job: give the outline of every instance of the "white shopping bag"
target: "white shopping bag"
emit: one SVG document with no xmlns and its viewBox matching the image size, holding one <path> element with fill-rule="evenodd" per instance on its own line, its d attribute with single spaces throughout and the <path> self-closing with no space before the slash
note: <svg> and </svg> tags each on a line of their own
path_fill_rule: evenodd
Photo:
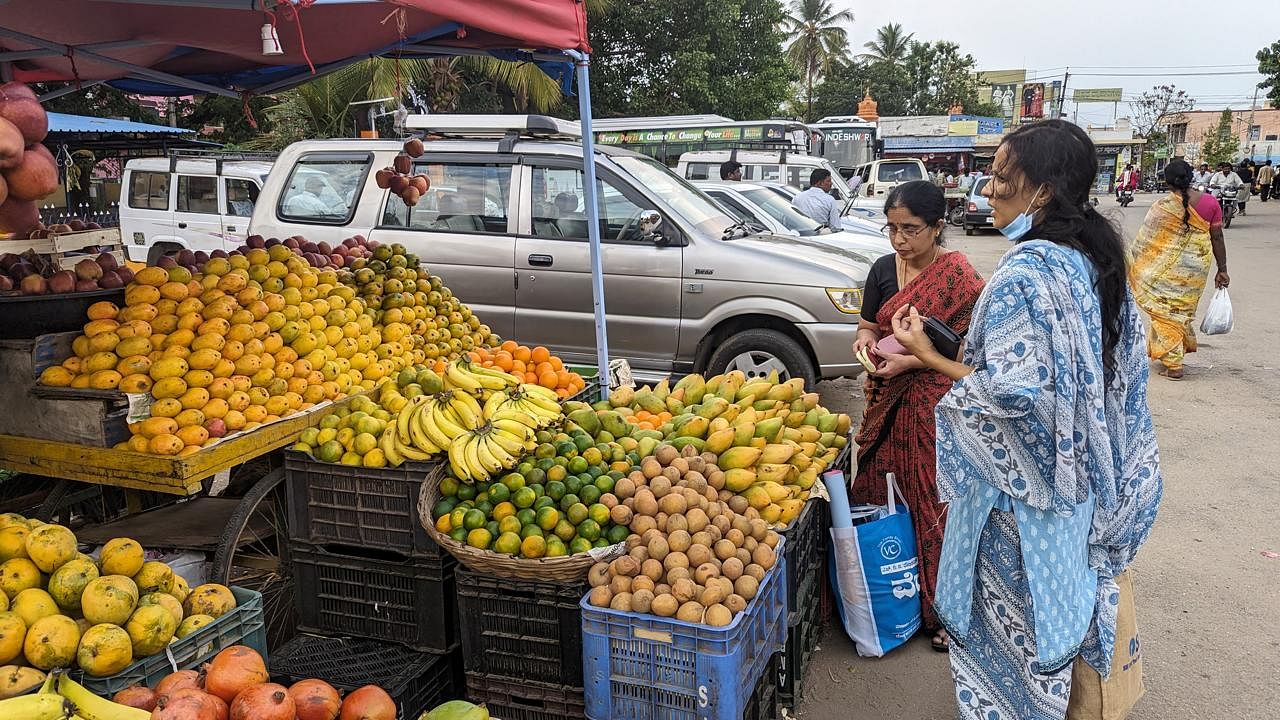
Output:
<svg viewBox="0 0 1280 720">
<path fill-rule="evenodd" d="M 1207 335 L 1229 334 L 1233 326 L 1233 314 L 1232 305 L 1227 288 L 1220 288 L 1215 291 L 1200 327 L 1201 332 Z"/>
</svg>

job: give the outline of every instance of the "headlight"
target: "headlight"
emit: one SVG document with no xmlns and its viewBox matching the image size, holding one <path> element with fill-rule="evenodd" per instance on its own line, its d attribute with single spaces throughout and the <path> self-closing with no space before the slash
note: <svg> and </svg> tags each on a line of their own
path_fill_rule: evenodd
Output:
<svg viewBox="0 0 1280 720">
<path fill-rule="evenodd" d="M 836 309 L 845 314 L 860 314 L 863 297 L 863 288 L 826 288 L 826 292 Z"/>
</svg>

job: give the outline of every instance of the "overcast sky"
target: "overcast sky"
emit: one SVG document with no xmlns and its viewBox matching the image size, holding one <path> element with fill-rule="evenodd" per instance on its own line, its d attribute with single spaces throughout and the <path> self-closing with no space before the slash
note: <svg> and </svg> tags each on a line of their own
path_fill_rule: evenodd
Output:
<svg viewBox="0 0 1280 720">
<path fill-rule="evenodd" d="M 850 29 L 850 44 L 857 52 L 886 23 L 897 22 L 921 41 L 950 40 L 975 57 L 979 70 L 1028 69 L 1028 79 L 1060 80 L 1069 65 L 1068 98 L 1072 88 L 1123 87 L 1127 99 L 1158 84 L 1173 83 L 1197 98 L 1197 108 L 1249 107 L 1258 81 L 1256 51 L 1280 39 L 1280 0 L 1237 0 L 1219 3 L 1182 0 L 1038 0 L 996 3 L 946 0 L 832 0 L 837 7 L 852 9 L 856 20 Z M 1079 123 L 1110 123 L 1113 112 L 1110 104 L 1079 105 Z M 1247 72 L 1251 74 L 1189 76 L 1185 73 Z M 1155 74 L 1147 76 L 1089 76 L 1085 73 Z M 1126 105 L 1120 104 L 1120 116 L 1128 114 Z"/>
</svg>

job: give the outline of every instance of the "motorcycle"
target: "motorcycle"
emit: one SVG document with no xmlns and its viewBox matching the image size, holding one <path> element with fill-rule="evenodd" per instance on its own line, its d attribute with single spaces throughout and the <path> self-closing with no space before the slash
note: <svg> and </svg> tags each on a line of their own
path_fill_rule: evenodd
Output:
<svg viewBox="0 0 1280 720">
<path fill-rule="evenodd" d="M 1222 210 L 1224 228 L 1229 228 L 1233 218 L 1237 212 L 1238 208 L 1238 204 L 1237 200 L 1239 192 L 1238 187 L 1223 187 L 1214 185 L 1209 187 L 1209 191 L 1219 203 Z"/>
<path fill-rule="evenodd" d="M 1122 188 L 1119 192 L 1117 200 L 1121 207 L 1126 207 L 1134 201 L 1134 191 L 1130 188 Z"/>
</svg>

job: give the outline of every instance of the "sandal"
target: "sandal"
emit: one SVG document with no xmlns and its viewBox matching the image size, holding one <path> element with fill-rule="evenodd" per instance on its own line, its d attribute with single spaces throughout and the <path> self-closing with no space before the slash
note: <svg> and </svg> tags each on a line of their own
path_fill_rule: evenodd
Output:
<svg viewBox="0 0 1280 720">
<path fill-rule="evenodd" d="M 947 631 L 943 629 L 934 634 L 930 642 L 933 650 L 940 653 L 948 653 L 950 648 L 950 639 Z"/>
<path fill-rule="evenodd" d="M 1159 371 L 1160 375 L 1165 377 L 1170 380 L 1177 381 L 1184 379 L 1185 370 L 1182 368 L 1171 369 L 1166 367 Z"/>
</svg>

